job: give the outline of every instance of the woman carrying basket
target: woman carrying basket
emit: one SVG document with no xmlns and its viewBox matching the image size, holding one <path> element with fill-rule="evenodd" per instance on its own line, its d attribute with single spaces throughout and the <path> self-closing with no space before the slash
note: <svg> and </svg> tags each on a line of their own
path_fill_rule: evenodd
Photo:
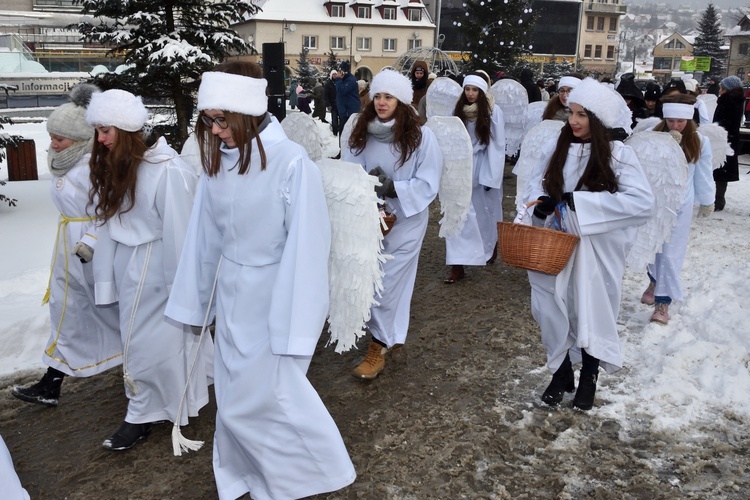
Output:
<svg viewBox="0 0 750 500">
<path fill-rule="evenodd" d="M 537 200 L 533 221 L 535 225 L 556 223 L 555 208 L 563 215 L 563 226 L 570 232 L 579 236 L 580 240 L 567 264 L 558 275 L 529 271 L 532 313 L 541 328 L 542 340 L 547 352 L 547 366 L 554 374 L 542 397 L 544 403 L 554 406 L 562 401 L 564 392 L 571 392 L 576 388 L 572 363 L 582 362 L 581 374 L 573 406 L 584 411 L 593 406 L 599 366 L 610 372 L 621 369 L 622 361 L 616 322 L 620 306 L 622 279 L 625 267 L 625 258 L 638 225 L 646 222 L 653 212 L 654 199 L 647 179 L 632 148 L 620 142 L 630 130 L 631 113 L 621 96 L 592 79 L 584 79 L 569 96 L 570 116 L 561 131 L 555 148 L 535 167 L 523 197 L 525 202 Z"/>
<path fill-rule="evenodd" d="M 384 370 L 385 356 L 393 347 L 405 343 L 409 324 L 410 304 L 415 282 L 419 255 L 428 222 L 428 207 L 437 195 L 443 166 L 442 155 L 435 137 L 429 128 L 422 126 L 420 119 L 412 106 L 413 90 L 408 78 L 394 71 L 384 70 L 374 77 L 369 94 L 371 101 L 358 116 L 348 142 L 343 142 L 342 159 L 361 164 L 370 174 L 378 177 L 382 184 L 375 189 L 385 200 L 387 211 L 396 215 L 396 220 L 391 230 L 384 238 L 384 253 L 393 255 L 393 259 L 386 261 L 383 266 L 384 273 L 382 297 L 377 297 L 379 305 L 373 306 L 367 328 L 372 337 L 365 359 L 353 370 L 353 376 L 362 379 L 374 379 Z"/>
</svg>

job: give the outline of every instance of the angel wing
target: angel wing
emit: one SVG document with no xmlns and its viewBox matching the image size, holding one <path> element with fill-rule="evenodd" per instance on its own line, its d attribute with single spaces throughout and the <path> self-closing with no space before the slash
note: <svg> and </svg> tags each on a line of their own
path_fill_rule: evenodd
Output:
<svg viewBox="0 0 750 500">
<path fill-rule="evenodd" d="M 370 318 L 371 305 L 377 304 L 375 296 L 382 292 L 383 262 L 393 257 L 382 253 L 383 236 L 380 227 L 380 212 L 374 186 L 378 182 L 377 178 L 366 174 L 361 165 L 340 160 L 322 159 L 317 162 L 323 181 L 325 195 L 327 200 L 331 227 L 331 249 L 329 259 L 329 296 L 330 300 L 328 320 L 330 338 L 326 345 L 335 344 L 335 352 L 342 353 L 354 347 L 358 338 L 364 335 L 365 324 Z"/>
<path fill-rule="evenodd" d="M 542 122 L 542 117 L 546 108 L 548 101 L 536 101 L 528 104 L 526 111 L 526 115 L 525 132 L 528 133 L 531 129 L 537 125 Z"/>
<path fill-rule="evenodd" d="M 506 147 L 506 156 L 513 156 L 519 152 L 523 139 L 525 131 L 526 115 L 526 111 L 528 104 L 528 95 L 526 89 L 518 82 L 512 79 L 507 78 L 499 80 L 491 87 L 489 91 L 495 99 L 495 103 L 500 107 L 503 113 L 505 125 Z"/>
<path fill-rule="evenodd" d="M 523 196 L 530 178 L 535 168 L 542 168 L 541 162 L 546 155 L 545 153 L 553 148 L 565 122 L 558 120 L 544 120 L 529 131 L 526 135 L 521 146 L 518 160 L 512 171 L 517 177 L 517 181 L 516 206 L 518 207 L 524 203 Z"/>
<path fill-rule="evenodd" d="M 359 117 L 359 112 L 351 115 L 341 131 L 340 142 L 341 147 L 344 148 L 348 147 L 349 140 L 354 127 Z"/>
<path fill-rule="evenodd" d="M 291 113 L 280 123 L 283 129 L 290 140 L 302 146 L 307 152 L 309 157 L 316 162 L 323 157 L 323 140 L 314 119 L 310 116 L 304 113 Z"/>
<path fill-rule="evenodd" d="M 451 79 L 446 77 L 439 77 L 432 82 L 428 89 L 426 94 L 427 104 L 426 113 L 428 119 L 434 116 L 452 116 L 457 102 L 462 92 L 462 88 L 458 83 Z"/>
<path fill-rule="evenodd" d="M 201 175 L 203 171 L 202 162 L 200 156 L 200 150 L 195 133 L 194 132 L 189 135 L 180 152 L 180 158 L 184 160 L 189 165 L 194 168 L 197 174 Z"/>
<path fill-rule="evenodd" d="M 728 135 L 726 129 L 714 123 L 709 124 L 703 124 L 698 127 L 698 132 L 708 138 L 711 146 L 712 156 L 712 169 L 720 168 L 726 161 L 726 157 L 735 154 L 728 142 Z"/>
<path fill-rule="evenodd" d="M 707 94 L 702 94 L 696 97 L 703 101 L 705 105 L 708 114 L 709 120 L 712 120 L 717 106 L 717 96 L 713 94 L 705 93 Z"/>
<path fill-rule="evenodd" d="M 467 218 L 471 203 L 473 162 L 473 149 L 471 139 L 465 126 L 460 119 L 454 116 L 434 116 L 429 118 L 426 124 L 435 134 L 443 156 L 443 167 L 439 190 L 439 196 L 443 217 L 440 221 L 439 237 L 452 236 L 460 232 Z"/>
<path fill-rule="evenodd" d="M 627 257 L 627 265 L 636 272 L 642 272 L 648 263 L 653 263 L 657 252 L 661 251 L 663 243 L 668 241 L 676 219 L 676 215 L 683 202 L 688 181 L 688 165 L 682 150 L 675 140 L 667 133 L 650 131 L 643 131 L 633 135 L 624 142 L 631 146 L 636 153 L 650 184 L 655 197 L 656 209 L 655 215 L 646 223 L 638 227 L 634 243 Z"/>
<path fill-rule="evenodd" d="M 633 133 L 641 132 L 647 130 L 652 129 L 661 122 L 661 118 L 655 117 L 649 117 L 638 120 L 636 125 L 633 130 Z"/>
</svg>

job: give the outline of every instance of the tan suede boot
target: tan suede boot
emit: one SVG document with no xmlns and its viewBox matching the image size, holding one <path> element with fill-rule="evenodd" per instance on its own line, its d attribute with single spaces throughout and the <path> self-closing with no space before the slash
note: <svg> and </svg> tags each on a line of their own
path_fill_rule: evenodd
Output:
<svg viewBox="0 0 750 500">
<path fill-rule="evenodd" d="M 384 369 L 385 361 L 385 355 L 388 351 L 387 348 L 375 342 L 370 342 L 368 349 L 368 351 L 363 360 L 352 372 L 353 376 L 360 379 L 369 380 L 375 379 Z"/>
</svg>

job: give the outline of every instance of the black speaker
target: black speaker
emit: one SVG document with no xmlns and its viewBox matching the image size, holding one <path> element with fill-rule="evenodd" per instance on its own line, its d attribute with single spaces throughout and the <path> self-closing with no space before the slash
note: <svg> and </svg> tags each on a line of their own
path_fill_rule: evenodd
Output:
<svg viewBox="0 0 750 500">
<path fill-rule="evenodd" d="M 270 95 L 268 98 L 268 112 L 275 116 L 279 122 L 283 121 L 286 115 L 286 97 L 283 95 Z"/>
<path fill-rule="evenodd" d="M 262 45 L 264 78 L 268 81 L 268 95 L 285 95 L 285 84 L 284 43 L 263 43 Z"/>
</svg>

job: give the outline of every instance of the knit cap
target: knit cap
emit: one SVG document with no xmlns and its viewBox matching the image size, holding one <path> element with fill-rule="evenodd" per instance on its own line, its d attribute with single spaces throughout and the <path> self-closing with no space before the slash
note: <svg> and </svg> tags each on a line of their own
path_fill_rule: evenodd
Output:
<svg viewBox="0 0 750 500">
<path fill-rule="evenodd" d="M 736 88 L 742 88 L 742 81 L 736 76 L 732 75 L 721 80 L 720 86 L 726 90 L 732 90 Z"/>
<path fill-rule="evenodd" d="M 48 133 L 56 135 L 70 139 L 76 142 L 85 141 L 94 136 L 94 128 L 86 122 L 86 112 L 93 93 L 100 92 L 99 88 L 94 85 L 86 83 L 79 83 L 72 88 L 69 97 L 71 102 L 64 104 L 53 110 L 48 119 L 46 126 Z"/>
</svg>

